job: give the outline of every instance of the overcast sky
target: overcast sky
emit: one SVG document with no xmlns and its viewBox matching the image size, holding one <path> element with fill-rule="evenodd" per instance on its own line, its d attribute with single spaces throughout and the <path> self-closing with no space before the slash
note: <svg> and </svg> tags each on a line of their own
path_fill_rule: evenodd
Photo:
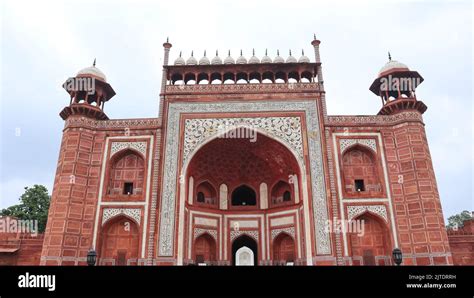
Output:
<svg viewBox="0 0 474 298">
<path fill-rule="evenodd" d="M 424 118 L 445 217 L 464 210 L 473 210 L 473 170 L 472 39 L 472 5 L 470 0 L 464 1 L 238 1 L 34 1 L 2 1 L 1 13 L 0 142 L 0 208 L 15 204 L 26 185 L 43 184 L 52 190 L 64 122 L 58 114 L 69 102 L 68 94 L 60 87 L 63 82 L 97 59 L 97 65 L 106 75 L 117 94 L 106 106 L 106 112 L 110 119 L 155 117 L 158 113 L 158 99 L 164 41 L 168 35 L 172 44 L 171 61 L 182 51 L 186 59 L 193 49 L 198 60 L 206 48 L 211 58 L 217 48 L 224 56 L 230 48 L 235 59 L 240 49 L 250 58 L 253 47 L 260 58 L 268 47 L 269 56 L 275 56 L 277 48 L 285 58 L 290 48 L 298 59 L 302 48 L 313 61 L 311 42 L 314 32 L 321 41 L 321 54 L 329 114 L 365 115 L 378 113 L 381 101 L 367 89 L 387 60 L 387 51 L 391 52 L 393 59 L 404 63 L 421 74 L 425 80 L 417 90 L 417 97 L 429 107 Z"/>
</svg>

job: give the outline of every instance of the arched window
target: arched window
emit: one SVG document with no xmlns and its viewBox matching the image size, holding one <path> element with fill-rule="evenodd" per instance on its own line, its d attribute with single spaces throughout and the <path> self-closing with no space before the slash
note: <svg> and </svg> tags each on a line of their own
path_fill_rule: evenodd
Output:
<svg viewBox="0 0 474 298">
<path fill-rule="evenodd" d="M 243 185 L 238 187 L 232 192 L 232 205 L 235 206 L 255 206 L 256 204 L 256 194 L 254 190 L 248 186 L 247 185 Z"/>
<path fill-rule="evenodd" d="M 280 181 L 274 185 L 271 192 L 271 204 L 273 205 L 277 205 L 290 202 L 292 201 L 291 188 L 289 184 L 284 181 Z"/>
<path fill-rule="evenodd" d="M 113 158 L 111 168 L 109 174 L 108 195 L 112 196 L 119 195 L 139 195 L 143 194 L 144 178 L 144 173 L 145 167 L 143 158 L 138 154 L 130 150 L 128 150 L 120 153 Z"/>
<path fill-rule="evenodd" d="M 379 194 L 383 191 L 380 178 L 379 177 L 377 165 L 375 156 L 370 149 L 358 145 L 348 149 L 343 155 L 342 160 L 342 168 L 344 184 L 344 190 L 347 195 L 357 196 L 361 195 L 366 196 Z"/>
<path fill-rule="evenodd" d="M 213 205 L 217 205 L 217 193 L 213 185 L 206 181 L 204 181 L 197 186 L 196 191 L 196 201 L 197 203 Z"/>
</svg>

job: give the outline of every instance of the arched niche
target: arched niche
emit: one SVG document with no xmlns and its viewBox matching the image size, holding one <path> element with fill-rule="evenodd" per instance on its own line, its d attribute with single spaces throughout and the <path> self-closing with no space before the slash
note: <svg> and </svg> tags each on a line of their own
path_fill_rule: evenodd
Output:
<svg viewBox="0 0 474 298">
<path fill-rule="evenodd" d="M 197 204 L 215 206 L 219 205 L 218 204 L 218 199 L 217 192 L 214 186 L 208 181 L 203 181 L 196 186 L 195 197 L 194 202 Z"/>
<path fill-rule="evenodd" d="M 344 191 L 347 196 L 371 196 L 383 194 L 383 187 L 381 181 L 380 173 L 383 172 L 379 168 L 379 164 L 377 159 L 377 155 L 369 148 L 360 144 L 356 144 L 348 148 L 343 152 L 342 159 L 342 178 L 344 185 Z"/>
<path fill-rule="evenodd" d="M 291 186 L 288 182 L 281 180 L 279 181 L 273 185 L 271 192 L 271 206 L 276 206 L 290 204 L 294 203 L 295 199 L 294 194 L 294 192 Z"/>
<path fill-rule="evenodd" d="M 193 258 L 196 264 L 210 264 L 216 261 L 217 251 L 215 239 L 206 232 L 195 239 L 194 244 L 194 249 Z"/>
<path fill-rule="evenodd" d="M 380 217 L 369 212 L 364 212 L 351 220 L 351 224 L 348 231 L 349 235 L 349 255 L 352 257 L 353 265 L 389 265 L 391 261 L 390 255 L 391 253 L 391 242 L 389 229 L 386 222 Z"/>
<path fill-rule="evenodd" d="M 139 249 L 140 237 L 139 228 L 135 221 L 124 215 L 119 215 L 106 223 L 101 227 L 100 238 L 99 263 L 106 265 L 136 265 L 139 253 Z"/>
<path fill-rule="evenodd" d="M 107 195 L 112 197 L 123 196 L 140 196 L 144 194 L 145 174 L 145 161 L 141 154 L 131 149 L 125 149 L 115 154 L 111 159 L 109 163 L 107 191 Z"/>
</svg>

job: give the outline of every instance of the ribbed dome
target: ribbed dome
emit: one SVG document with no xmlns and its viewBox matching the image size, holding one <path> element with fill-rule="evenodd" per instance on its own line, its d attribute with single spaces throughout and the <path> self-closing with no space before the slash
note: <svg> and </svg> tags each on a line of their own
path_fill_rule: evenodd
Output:
<svg viewBox="0 0 474 298">
<path fill-rule="evenodd" d="M 218 56 L 218 52 L 216 49 L 216 56 L 212 59 L 211 64 L 214 65 L 218 64 L 222 64 L 222 59 Z"/>
<path fill-rule="evenodd" d="M 193 52 L 192 50 L 191 57 L 188 58 L 186 62 L 186 65 L 195 65 L 197 64 L 197 60 L 193 57 Z"/>
<path fill-rule="evenodd" d="M 299 59 L 298 62 L 301 63 L 310 63 L 310 59 L 306 56 L 305 57 L 304 50 L 302 50 L 302 55 Z"/>
<path fill-rule="evenodd" d="M 262 56 L 261 63 L 272 63 L 272 59 L 267 55 L 267 50 L 266 48 L 265 55 L 263 58 Z"/>
<path fill-rule="evenodd" d="M 230 51 L 229 49 L 228 56 L 225 58 L 224 63 L 225 64 L 235 64 L 235 60 L 230 56 Z"/>
<path fill-rule="evenodd" d="M 279 50 L 277 50 L 277 55 L 273 61 L 273 63 L 283 63 L 286 61 L 280 56 L 279 55 Z"/>
<path fill-rule="evenodd" d="M 105 82 L 106 82 L 106 77 L 104 73 L 99 69 L 95 67 L 95 59 L 93 65 L 93 66 L 85 68 L 79 71 L 76 76 L 90 76 L 95 77 Z"/>
<path fill-rule="evenodd" d="M 297 63 L 297 62 L 296 58 L 292 56 L 291 49 L 289 52 L 289 56 L 286 61 L 286 63 Z"/>
<path fill-rule="evenodd" d="M 185 61 L 182 57 L 182 52 L 180 52 L 180 54 L 178 58 L 174 61 L 174 65 L 185 65 Z"/>
<path fill-rule="evenodd" d="M 210 63 L 209 59 L 206 56 L 206 51 L 204 51 L 204 55 L 199 61 L 199 65 L 209 65 Z"/>
<path fill-rule="evenodd" d="M 243 56 L 242 51 L 241 49 L 240 54 L 240 55 L 236 61 L 236 64 L 247 64 L 247 59 Z"/>
<path fill-rule="evenodd" d="M 256 64 L 260 63 L 259 57 L 258 59 L 255 55 L 255 51 L 253 48 L 253 54 L 251 58 L 249 60 L 249 64 Z"/>
</svg>

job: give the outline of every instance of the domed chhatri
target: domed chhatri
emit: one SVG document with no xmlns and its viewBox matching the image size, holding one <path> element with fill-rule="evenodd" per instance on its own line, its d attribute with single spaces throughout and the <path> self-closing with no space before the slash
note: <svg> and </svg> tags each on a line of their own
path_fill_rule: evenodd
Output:
<svg viewBox="0 0 474 298">
<path fill-rule="evenodd" d="M 240 51 L 240 55 L 236 61 L 236 64 L 247 64 L 247 59 L 243 56 L 242 51 L 241 49 Z"/>
<path fill-rule="evenodd" d="M 72 115 L 77 115 L 99 120 L 106 120 L 108 119 L 107 115 L 103 112 L 104 103 L 110 100 L 116 93 L 107 81 L 104 73 L 96 67 L 96 61 L 94 58 L 93 66 L 82 69 L 73 77 L 69 78 L 62 86 L 70 96 L 70 105 L 64 108 L 60 113 L 61 118 L 65 120 Z"/>
<path fill-rule="evenodd" d="M 186 64 L 184 59 L 182 57 L 182 52 L 180 52 L 179 57 L 174 61 L 174 65 L 181 66 L 179 65 L 184 65 Z"/>
<path fill-rule="evenodd" d="M 253 49 L 252 52 L 253 55 L 252 56 L 249 60 L 249 64 L 259 64 L 260 62 L 259 58 L 255 56 L 255 49 Z"/>
<path fill-rule="evenodd" d="M 99 69 L 95 66 L 96 64 L 96 60 L 94 59 L 93 65 L 89 67 L 87 67 L 79 71 L 76 75 L 76 77 L 91 77 L 107 82 L 105 74 Z"/>
<path fill-rule="evenodd" d="M 211 64 L 214 65 L 222 64 L 222 59 L 219 57 L 218 52 L 216 49 L 216 56 L 212 59 Z"/>
<path fill-rule="evenodd" d="M 376 95 L 381 97 L 383 106 L 378 115 L 387 115 L 394 114 L 407 109 L 416 109 L 422 114 L 426 111 L 427 107 L 422 101 L 417 100 L 415 92 L 417 87 L 422 83 L 424 79 L 417 71 L 413 71 L 408 68 L 408 66 L 392 59 L 390 53 L 388 53 L 389 60 L 380 70 L 378 76 L 373 82 L 369 89 Z"/>
<path fill-rule="evenodd" d="M 262 56 L 261 63 L 271 63 L 273 62 L 271 58 L 268 55 L 267 48 L 265 51 L 265 55 L 263 58 Z"/>
<path fill-rule="evenodd" d="M 301 63 L 310 63 L 310 59 L 306 56 L 305 57 L 304 50 L 302 50 L 302 55 L 299 59 L 298 62 Z"/>
<path fill-rule="evenodd" d="M 285 63 L 285 61 L 279 54 L 279 50 L 277 50 L 277 55 L 273 61 L 273 63 Z"/>
<path fill-rule="evenodd" d="M 197 61 L 194 57 L 193 54 L 193 50 L 191 53 L 191 58 L 190 56 L 186 62 L 186 65 L 197 65 Z"/>
<path fill-rule="evenodd" d="M 199 65 L 209 65 L 210 63 L 210 62 L 206 55 L 206 51 L 204 51 L 204 55 L 199 61 Z"/>
<path fill-rule="evenodd" d="M 292 53 L 290 49 L 289 51 L 289 56 L 286 61 L 286 63 L 297 63 L 297 62 L 296 58 L 292 56 Z"/>
<path fill-rule="evenodd" d="M 235 60 L 231 57 L 230 49 L 228 52 L 228 56 L 225 58 L 224 63 L 225 64 L 235 64 Z"/>
</svg>

